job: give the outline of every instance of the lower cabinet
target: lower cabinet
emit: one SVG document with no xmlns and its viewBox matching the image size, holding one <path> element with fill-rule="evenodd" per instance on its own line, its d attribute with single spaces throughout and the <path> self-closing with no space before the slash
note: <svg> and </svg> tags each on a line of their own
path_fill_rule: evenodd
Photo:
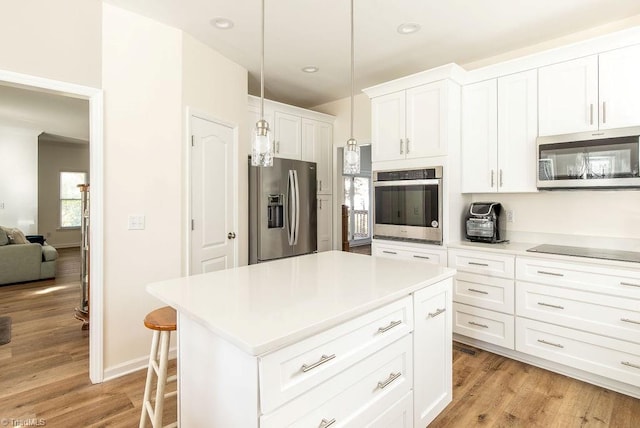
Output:
<svg viewBox="0 0 640 428">
<path fill-rule="evenodd" d="M 451 278 L 445 282 L 420 290 L 414 294 L 414 376 L 416 380 L 414 384 L 414 401 L 415 427 L 426 427 L 452 401 L 452 305 Z"/>
<path fill-rule="evenodd" d="M 317 197 L 317 251 L 320 252 L 332 250 L 332 224 L 333 220 L 332 199 L 332 195 L 328 194 L 326 195 L 320 193 Z"/>
<path fill-rule="evenodd" d="M 419 261 L 446 266 L 447 262 L 447 253 L 446 249 L 435 247 L 437 246 L 402 242 L 374 240 L 372 243 L 372 255 L 374 256 L 401 259 Z"/>
</svg>

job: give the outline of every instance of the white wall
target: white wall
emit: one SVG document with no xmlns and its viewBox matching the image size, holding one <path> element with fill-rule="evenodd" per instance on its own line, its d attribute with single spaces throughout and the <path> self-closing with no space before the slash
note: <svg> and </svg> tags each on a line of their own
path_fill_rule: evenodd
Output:
<svg viewBox="0 0 640 428">
<path fill-rule="evenodd" d="M 346 141 L 350 138 L 350 97 L 348 97 L 313 107 L 312 110 L 336 116 L 334 124 L 333 141 L 335 146 L 342 147 L 346 145 Z M 354 137 L 359 142 L 364 142 L 369 143 L 371 139 L 371 102 L 366 94 L 360 93 L 354 97 Z"/>
<path fill-rule="evenodd" d="M 89 173 L 89 142 L 84 143 L 72 142 L 63 142 L 56 137 L 55 141 L 47 140 L 47 136 L 40 136 L 38 140 L 38 169 L 37 173 L 38 187 L 38 233 L 44 236 L 49 244 L 57 248 L 74 247 L 80 246 L 81 240 L 81 233 L 80 228 L 72 229 L 59 229 L 59 218 L 60 172 L 65 171 Z"/>
<path fill-rule="evenodd" d="M 183 107 L 187 107 L 234 127 L 238 146 L 238 163 L 237 167 L 238 187 L 237 239 L 238 265 L 246 265 L 248 261 L 248 220 L 247 216 L 248 204 L 248 172 L 247 157 L 250 152 L 250 138 L 248 134 L 247 77 L 247 70 L 214 51 L 188 34 L 184 34 L 182 46 L 183 50 L 182 70 L 183 92 Z M 184 195 L 184 207 L 188 202 L 187 184 L 185 180 Z M 187 272 L 186 265 L 183 274 Z"/>
<path fill-rule="evenodd" d="M 38 229 L 38 214 L 37 210 L 38 202 L 38 134 L 42 131 L 22 128 L 15 128 L 0 126 L 0 159 L 2 163 L 0 167 L 0 225 L 8 227 L 17 227 L 26 234 L 36 234 Z"/>
<path fill-rule="evenodd" d="M 102 75 L 105 98 L 104 187 L 105 191 L 104 210 L 104 311 L 104 364 L 106 377 L 119 374 L 127 368 L 121 365 L 148 355 L 151 335 L 141 322 L 148 311 L 164 305 L 146 293 L 145 287 L 149 282 L 181 276 L 181 241 L 182 129 L 182 33 L 178 30 L 105 3 L 103 11 Z M 145 230 L 127 231 L 127 221 L 130 214 L 146 216 Z"/>
<path fill-rule="evenodd" d="M 0 69 L 1 69 L 99 88 L 101 81 L 101 51 L 100 46 L 102 18 L 102 2 L 98 0 L 57 0 L 53 1 L 31 0 L 22 0 L 18 1 L 4 0 L 0 2 L 1 11 L 0 18 Z"/>
</svg>

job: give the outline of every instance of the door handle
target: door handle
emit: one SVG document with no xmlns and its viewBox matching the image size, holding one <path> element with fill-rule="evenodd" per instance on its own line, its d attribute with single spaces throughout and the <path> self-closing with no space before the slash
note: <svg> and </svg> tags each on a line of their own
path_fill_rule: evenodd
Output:
<svg viewBox="0 0 640 428">
<path fill-rule="evenodd" d="M 236 237 L 236 236 L 235 232 L 229 232 L 227 236 L 229 240 L 230 239 L 235 239 Z"/>
</svg>

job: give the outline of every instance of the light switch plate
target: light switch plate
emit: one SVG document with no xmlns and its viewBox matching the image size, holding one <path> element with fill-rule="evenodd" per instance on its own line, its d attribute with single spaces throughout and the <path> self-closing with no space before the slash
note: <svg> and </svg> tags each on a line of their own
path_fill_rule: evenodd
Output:
<svg viewBox="0 0 640 428">
<path fill-rule="evenodd" d="M 128 218 L 128 229 L 131 230 L 144 230 L 145 228 L 145 216 L 143 215 L 129 215 Z"/>
</svg>

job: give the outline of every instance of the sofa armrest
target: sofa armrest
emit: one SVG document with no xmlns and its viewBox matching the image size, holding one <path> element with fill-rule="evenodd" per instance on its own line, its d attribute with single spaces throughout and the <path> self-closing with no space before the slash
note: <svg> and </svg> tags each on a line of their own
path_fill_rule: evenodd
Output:
<svg viewBox="0 0 640 428">
<path fill-rule="evenodd" d="M 46 244 L 42 246 L 42 260 L 45 261 L 53 261 L 57 259 L 58 257 L 58 253 L 56 249 L 52 246 Z"/>
</svg>

